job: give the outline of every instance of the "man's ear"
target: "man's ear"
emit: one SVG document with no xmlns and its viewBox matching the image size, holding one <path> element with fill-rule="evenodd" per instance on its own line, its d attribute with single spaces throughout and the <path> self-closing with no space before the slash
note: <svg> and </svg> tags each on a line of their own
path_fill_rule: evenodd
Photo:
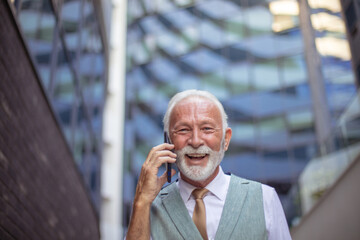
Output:
<svg viewBox="0 0 360 240">
<path fill-rule="evenodd" d="M 232 134 L 232 129 L 228 127 L 225 132 L 225 137 L 224 150 L 227 151 L 228 149 Z"/>
</svg>

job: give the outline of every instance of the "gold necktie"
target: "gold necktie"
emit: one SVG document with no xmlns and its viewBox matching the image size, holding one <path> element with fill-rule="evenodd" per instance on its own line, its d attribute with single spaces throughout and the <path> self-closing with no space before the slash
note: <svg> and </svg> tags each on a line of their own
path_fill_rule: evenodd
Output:
<svg viewBox="0 0 360 240">
<path fill-rule="evenodd" d="M 201 189 L 197 189 L 193 190 L 192 194 L 194 197 L 196 201 L 196 204 L 194 209 L 193 216 L 192 218 L 199 231 L 203 238 L 203 239 L 207 240 L 208 239 L 207 235 L 206 226 L 206 215 L 205 206 L 203 200 L 203 198 L 208 191 L 207 189 L 203 188 Z"/>
</svg>

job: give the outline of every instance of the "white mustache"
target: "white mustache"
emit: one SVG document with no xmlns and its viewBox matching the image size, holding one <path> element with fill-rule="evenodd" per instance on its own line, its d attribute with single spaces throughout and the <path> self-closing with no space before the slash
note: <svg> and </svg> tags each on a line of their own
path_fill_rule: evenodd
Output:
<svg viewBox="0 0 360 240">
<path fill-rule="evenodd" d="M 194 148 L 191 146 L 186 146 L 180 150 L 177 151 L 178 153 L 186 155 L 187 154 L 210 154 L 214 151 L 212 149 L 206 146 L 201 146 L 198 148 Z"/>
</svg>

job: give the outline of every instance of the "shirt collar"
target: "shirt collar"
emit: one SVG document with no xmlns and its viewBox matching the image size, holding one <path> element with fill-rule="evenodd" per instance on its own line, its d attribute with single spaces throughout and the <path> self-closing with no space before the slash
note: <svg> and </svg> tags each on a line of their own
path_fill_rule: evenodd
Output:
<svg viewBox="0 0 360 240">
<path fill-rule="evenodd" d="M 219 168 L 219 172 L 215 178 L 204 188 L 206 188 L 214 195 L 221 200 L 224 201 L 226 197 L 228 186 L 230 182 L 230 176 L 225 175 L 220 165 Z M 182 179 L 181 178 L 180 173 L 179 172 L 179 178 L 178 185 L 180 194 L 185 203 L 186 202 L 190 199 L 192 191 L 196 188 L 196 187 L 186 182 Z"/>
</svg>

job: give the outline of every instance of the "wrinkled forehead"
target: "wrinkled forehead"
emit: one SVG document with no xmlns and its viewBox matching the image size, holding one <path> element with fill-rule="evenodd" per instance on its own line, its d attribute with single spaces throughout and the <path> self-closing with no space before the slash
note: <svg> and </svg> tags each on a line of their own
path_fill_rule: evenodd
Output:
<svg viewBox="0 0 360 240">
<path fill-rule="evenodd" d="M 205 116 L 209 118 L 213 118 L 214 120 L 222 122 L 220 109 L 218 107 L 213 101 L 205 97 L 199 96 L 191 96 L 184 99 L 183 99 L 176 104 L 173 109 L 170 116 L 170 125 L 171 125 L 182 117 L 185 113 L 189 114 L 190 113 L 196 116 L 197 115 Z"/>
</svg>

